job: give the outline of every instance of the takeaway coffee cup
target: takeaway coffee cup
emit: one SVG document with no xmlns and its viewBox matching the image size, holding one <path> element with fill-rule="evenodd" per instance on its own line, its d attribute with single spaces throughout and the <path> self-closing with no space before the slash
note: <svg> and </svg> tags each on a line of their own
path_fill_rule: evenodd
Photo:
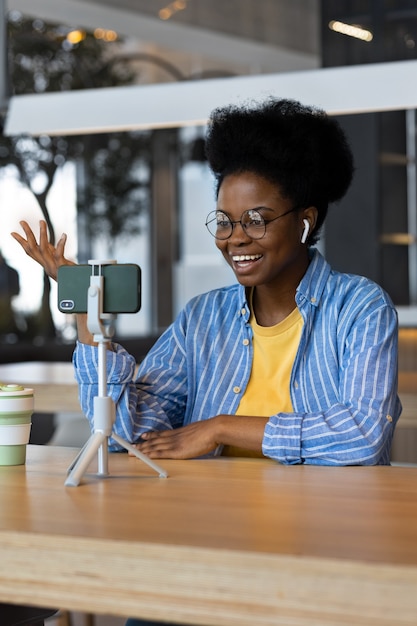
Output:
<svg viewBox="0 0 417 626">
<path fill-rule="evenodd" d="M 17 384 L 10 384 L 0 383 L 0 466 L 11 465 L 23 465 L 26 461 L 26 448 L 29 441 L 31 426 L 31 418 L 34 408 L 34 400 L 33 389 L 29 389 Z"/>
</svg>

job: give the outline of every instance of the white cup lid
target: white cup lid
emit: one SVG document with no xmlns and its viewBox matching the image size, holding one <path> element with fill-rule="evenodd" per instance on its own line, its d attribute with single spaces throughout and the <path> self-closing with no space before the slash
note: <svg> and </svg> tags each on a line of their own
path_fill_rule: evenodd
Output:
<svg viewBox="0 0 417 626">
<path fill-rule="evenodd" d="M 18 396 L 23 395 L 33 394 L 33 389 L 29 388 L 25 388 L 23 385 L 12 383 L 6 383 L 0 382 L 0 395 L 8 395 L 6 396 L 14 395 Z"/>
</svg>

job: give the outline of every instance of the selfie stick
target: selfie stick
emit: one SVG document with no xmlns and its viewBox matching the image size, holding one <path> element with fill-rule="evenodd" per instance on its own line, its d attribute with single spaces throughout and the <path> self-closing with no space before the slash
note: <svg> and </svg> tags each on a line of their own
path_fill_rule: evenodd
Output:
<svg viewBox="0 0 417 626">
<path fill-rule="evenodd" d="M 94 414 L 93 421 L 94 429 L 92 434 L 69 468 L 65 486 L 78 486 L 82 478 L 96 454 L 98 455 L 98 474 L 102 476 L 109 476 L 108 463 L 108 440 L 110 436 L 121 446 L 148 465 L 158 473 L 160 477 L 167 477 L 167 473 L 155 463 L 129 443 L 113 432 L 113 428 L 116 414 L 114 401 L 107 394 L 107 376 L 106 359 L 108 344 L 114 333 L 115 314 L 103 313 L 104 278 L 101 269 L 103 265 L 116 264 L 114 260 L 100 261 L 91 260 L 87 262 L 92 266 L 87 303 L 87 325 L 89 330 L 93 335 L 94 341 L 98 343 L 98 394 L 94 399 Z"/>
</svg>

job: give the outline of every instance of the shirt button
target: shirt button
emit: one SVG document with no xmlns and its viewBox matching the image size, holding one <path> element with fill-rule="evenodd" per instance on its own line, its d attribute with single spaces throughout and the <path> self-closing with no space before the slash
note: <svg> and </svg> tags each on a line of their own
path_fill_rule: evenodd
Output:
<svg viewBox="0 0 417 626">
<path fill-rule="evenodd" d="M 391 415 L 388 414 L 386 417 L 386 420 L 391 423 L 392 423 L 393 419 Z"/>
<path fill-rule="evenodd" d="M 240 393 L 241 389 L 239 386 L 235 386 L 234 388 L 233 386 L 233 392 L 236 394 Z"/>
<path fill-rule="evenodd" d="M 310 301 L 311 303 L 315 303 L 316 302 L 316 298 L 314 297 L 312 297 Z"/>
<path fill-rule="evenodd" d="M 249 345 L 250 341 L 249 343 L 249 339 L 245 338 L 242 343 L 243 343 L 244 347 L 245 346 Z"/>
<path fill-rule="evenodd" d="M 246 314 L 246 309 L 244 308 L 241 309 L 241 314 L 244 315 Z"/>
<path fill-rule="evenodd" d="M 298 389 L 299 386 L 297 381 L 295 381 L 294 385 L 295 389 Z"/>
</svg>

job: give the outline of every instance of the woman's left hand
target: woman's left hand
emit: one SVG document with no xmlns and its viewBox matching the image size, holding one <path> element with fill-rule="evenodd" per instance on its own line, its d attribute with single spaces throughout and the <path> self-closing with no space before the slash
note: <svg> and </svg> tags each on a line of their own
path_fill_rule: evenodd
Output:
<svg viewBox="0 0 417 626">
<path fill-rule="evenodd" d="M 141 437 L 141 442 L 136 444 L 137 449 L 151 458 L 161 458 L 182 459 L 195 458 L 208 454 L 214 450 L 221 444 L 236 446 L 244 449 L 262 452 L 262 443 L 266 424 L 269 418 L 263 417 L 227 415 L 223 414 L 176 429 L 172 430 L 146 432 Z"/>
<path fill-rule="evenodd" d="M 174 430 L 154 431 L 147 432 L 142 435 L 140 443 L 134 444 L 137 449 L 150 458 L 183 459 L 195 458 L 207 454 L 215 449 L 219 443 L 216 440 L 216 418 L 212 418 L 201 422 L 196 422 Z"/>
</svg>

